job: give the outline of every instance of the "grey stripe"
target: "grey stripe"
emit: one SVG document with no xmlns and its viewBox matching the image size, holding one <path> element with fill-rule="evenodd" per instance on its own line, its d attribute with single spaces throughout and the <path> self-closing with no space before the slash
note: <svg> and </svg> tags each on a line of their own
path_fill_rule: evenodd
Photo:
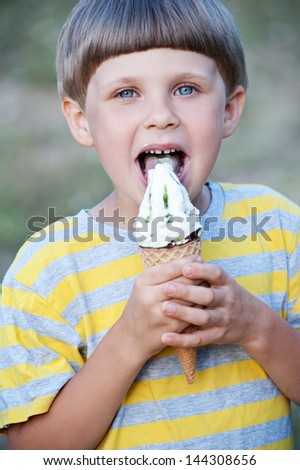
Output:
<svg viewBox="0 0 300 470">
<path fill-rule="evenodd" d="M 244 349 L 235 345 L 214 345 L 212 346 L 202 347 L 197 350 L 197 370 L 203 370 L 238 362 L 249 360 L 250 356 L 246 353 Z M 176 354 L 159 358 L 149 359 L 135 380 L 141 381 L 146 380 L 154 380 L 182 374 L 182 368 Z"/>
<path fill-rule="evenodd" d="M 289 324 L 295 328 L 300 329 L 300 313 L 294 314 L 288 314 L 287 316 L 287 320 Z"/>
<path fill-rule="evenodd" d="M 296 246 L 295 249 L 290 256 L 288 262 L 289 260 L 289 279 L 292 279 L 298 273 L 299 269 L 300 249 L 300 244 Z"/>
<path fill-rule="evenodd" d="M 26 349 L 21 345 L 12 345 L 5 348 L 0 348 L 0 369 L 7 369 L 11 367 L 17 366 L 19 364 L 25 364 L 34 365 L 40 367 L 53 361 L 59 357 L 59 354 L 54 351 L 50 350 L 45 347 Z"/>
<path fill-rule="evenodd" d="M 78 323 L 82 320 L 83 314 L 88 314 L 119 302 L 126 301 L 130 295 L 130 294 L 135 277 L 132 278 L 124 279 L 100 288 L 87 293 L 77 295 L 67 306 L 61 314 L 72 327 L 76 327 Z"/>
<path fill-rule="evenodd" d="M 33 290 L 39 291 L 42 296 L 46 298 L 67 276 L 74 274 L 74 272 L 79 273 L 87 271 L 104 266 L 113 261 L 117 260 L 121 257 L 127 257 L 136 253 L 138 248 L 133 244 L 127 244 L 123 243 L 120 247 L 120 243 L 116 242 L 109 242 L 109 247 L 106 243 L 89 249 L 84 249 L 84 244 L 82 251 L 72 254 L 68 254 L 48 264 L 40 274 L 39 277 L 32 286 Z M 51 279 L 52 283 L 49 283 L 49 279 Z"/>
<path fill-rule="evenodd" d="M 37 379 L 17 388 L 6 389 L 1 391 L 0 412 L 6 409 L 25 406 L 33 402 L 37 398 L 49 395 L 56 395 L 69 379 L 73 377 L 75 373 L 69 372 L 67 373 L 62 373 L 53 375 L 49 377 L 45 377 Z"/>
<path fill-rule="evenodd" d="M 234 186 L 229 189 L 225 191 L 226 200 L 226 204 L 236 203 L 241 201 L 241 199 L 245 199 L 245 191 L 246 193 L 246 197 L 250 199 L 264 195 L 275 195 L 277 198 L 279 194 L 271 188 L 266 186 L 256 185 L 251 185 L 245 184 L 247 185 Z"/>
<path fill-rule="evenodd" d="M 112 424 L 112 428 L 120 428 L 126 426 L 136 425 L 161 421 L 168 421 L 193 416 L 216 412 L 231 408 L 265 400 L 278 396 L 280 393 L 276 386 L 268 379 L 262 379 L 217 389 L 213 391 L 202 392 L 196 395 L 182 396 L 170 399 L 137 403 L 123 406 L 117 414 L 115 419 Z M 202 416 L 199 416 L 200 421 Z"/>
<path fill-rule="evenodd" d="M 57 322 L 55 320 L 35 315 L 8 307 L 2 307 L 0 319 L 0 327 L 12 324 L 24 330 L 33 330 L 38 334 L 42 336 L 48 336 L 75 347 L 79 348 L 85 345 L 78 333 L 68 325 Z"/>
</svg>

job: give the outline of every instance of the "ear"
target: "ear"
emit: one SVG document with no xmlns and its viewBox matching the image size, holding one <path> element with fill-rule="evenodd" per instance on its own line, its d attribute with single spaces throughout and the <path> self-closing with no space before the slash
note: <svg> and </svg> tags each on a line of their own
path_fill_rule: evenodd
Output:
<svg viewBox="0 0 300 470">
<path fill-rule="evenodd" d="M 224 130 L 223 137 L 224 138 L 231 136 L 235 131 L 239 123 L 244 106 L 245 98 L 245 90 L 242 86 L 238 86 L 231 95 L 227 98 L 225 110 L 224 126 Z"/>
<path fill-rule="evenodd" d="M 92 147 L 94 144 L 93 139 L 91 135 L 88 123 L 86 118 L 84 112 L 79 104 L 75 101 L 67 97 L 63 101 L 61 107 L 70 129 L 71 133 L 77 142 L 84 146 L 88 147 Z"/>
</svg>

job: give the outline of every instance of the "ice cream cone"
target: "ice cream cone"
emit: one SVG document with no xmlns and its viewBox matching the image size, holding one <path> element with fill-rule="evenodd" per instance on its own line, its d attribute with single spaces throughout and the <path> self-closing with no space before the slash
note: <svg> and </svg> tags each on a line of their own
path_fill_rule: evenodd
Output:
<svg viewBox="0 0 300 470">
<path fill-rule="evenodd" d="M 184 257 L 189 255 L 201 253 L 201 241 L 200 237 L 181 245 L 176 245 L 169 248 L 165 247 L 159 248 L 153 248 L 139 247 L 143 262 L 146 267 L 149 267 L 175 259 Z M 176 351 L 183 369 L 188 384 L 192 384 L 194 382 L 196 366 L 196 350 L 192 348 L 178 348 Z M 185 332 L 190 332 L 196 329 L 193 325 L 186 327 Z"/>
<path fill-rule="evenodd" d="M 201 248 L 201 235 L 202 229 L 199 209 L 192 204 L 186 188 L 182 185 L 178 176 L 178 165 L 181 161 L 180 154 L 176 149 L 161 149 L 152 149 L 145 151 L 143 163 L 145 172 L 148 176 L 148 184 L 141 204 L 136 222 L 137 242 L 144 265 L 149 267 L 194 254 L 200 254 Z M 180 348 L 177 352 L 187 379 L 187 383 L 193 383 L 195 375 L 196 363 L 196 350 L 189 348 Z M 143 239 L 140 238 L 141 230 L 139 224 L 143 220 Z M 191 283 L 193 281 L 182 276 L 182 282 Z M 197 328 L 191 325 L 185 331 L 190 331 Z M 178 302 L 189 305 L 190 303 L 178 300 Z"/>
<path fill-rule="evenodd" d="M 140 253 L 145 266 L 148 267 L 171 261 L 171 260 L 195 254 L 200 254 L 201 250 L 201 241 L 200 237 L 184 244 L 178 245 L 173 246 L 169 248 L 168 247 L 154 248 L 143 247 L 139 246 Z"/>
<path fill-rule="evenodd" d="M 177 348 L 176 351 L 182 367 L 188 384 L 192 384 L 194 383 L 196 368 L 196 358 L 197 356 L 196 349 L 192 348 Z M 197 329 L 195 326 L 191 325 L 184 330 L 184 333 L 189 333 Z"/>
</svg>

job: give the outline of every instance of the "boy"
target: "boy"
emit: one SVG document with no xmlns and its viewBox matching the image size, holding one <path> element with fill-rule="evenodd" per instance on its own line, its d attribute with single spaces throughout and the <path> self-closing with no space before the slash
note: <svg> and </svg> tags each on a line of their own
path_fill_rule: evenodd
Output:
<svg viewBox="0 0 300 470">
<path fill-rule="evenodd" d="M 216 161 L 222 140 L 234 133 L 242 112 L 247 81 L 243 51 L 233 18 L 218 0 L 82 0 L 73 10 L 62 31 L 58 46 L 57 74 L 63 110 L 75 140 L 85 146 L 95 146 L 101 162 L 114 184 L 114 192 L 93 208 L 61 221 L 45 232 L 36 234 L 22 249 L 6 276 L 3 287 L 1 342 L 4 366 L 1 372 L 1 427 L 6 427 L 10 446 L 14 449 L 287 449 L 292 447 L 290 400 L 300 404 L 300 303 L 297 297 L 300 277 L 299 208 L 269 188 L 212 183 L 207 181 Z M 144 270 L 131 229 L 145 190 L 149 165 L 148 150 L 173 160 L 179 177 L 202 215 L 204 264 L 196 257 L 180 259 Z M 198 347 L 196 380 L 192 387 L 186 384 L 173 347 Z M 189 323 L 200 327 L 192 334 L 181 333 Z"/>
</svg>

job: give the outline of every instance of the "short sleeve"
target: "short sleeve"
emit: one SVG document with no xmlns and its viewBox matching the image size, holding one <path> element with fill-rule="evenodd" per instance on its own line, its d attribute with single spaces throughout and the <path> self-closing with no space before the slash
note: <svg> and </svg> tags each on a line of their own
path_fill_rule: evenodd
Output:
<svg viewBox="0 0 300 470">
<path fill-rule="evenodd" d="M 26 421 L 31 416 L 47 412 L 60 389 L 70 380 L 83 364 L 84 360 L 81 352 L 84 347 L 83 339 L 50 304 L 37 293 L 13 279 L 8 279 L 3 286 L 0 320 L 0 429 L 8 425 Z"/>
</svg>

